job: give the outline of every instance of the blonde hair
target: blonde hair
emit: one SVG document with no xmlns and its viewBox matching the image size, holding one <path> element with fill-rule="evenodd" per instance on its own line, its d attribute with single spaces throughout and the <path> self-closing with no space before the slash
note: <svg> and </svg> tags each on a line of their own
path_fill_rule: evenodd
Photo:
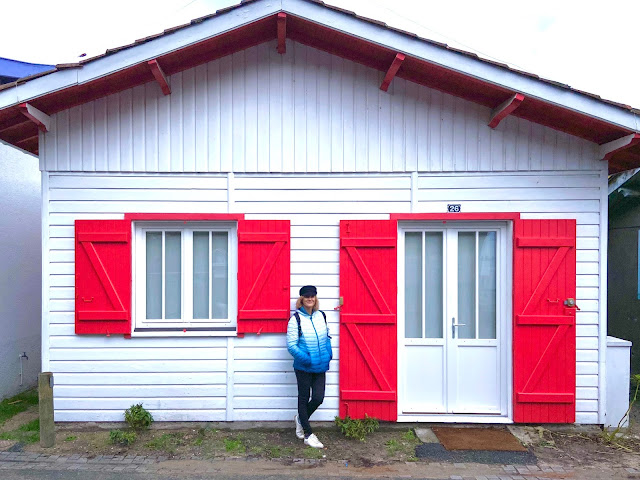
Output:
<svg viewBox="0 0 640 480">
<path fill-rule="evenodd" d="M 303 306 L 303 300 L 304 298 L 305 297 L 301 296 L 297 299 L 296 304 L 296 310 L 302 308 Z M 316 295 L 314 298 L 316 300 L 312 309 L 312 312 L 319 310 L 319 300 Z"/>
</svg>

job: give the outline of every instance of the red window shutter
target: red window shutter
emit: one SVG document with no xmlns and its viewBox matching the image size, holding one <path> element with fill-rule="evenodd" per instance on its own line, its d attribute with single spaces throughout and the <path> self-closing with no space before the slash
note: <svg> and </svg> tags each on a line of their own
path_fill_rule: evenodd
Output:
<svg viewBox="0 0 640 480">
<path fill-rule="evenodd" d="M 239 220 L 238 225 L 238 333 L 286 333 L 290 312 L 290 222 L 286 220 Z"/>
<path fill-rule="evenodd" d="M 340 312 L 340 393 L 339 412 L 341 417 L 364 418 L 365 414 L 382 420 L 397 421 L 397 222 L 393 220 L 340 221 L 340 293 L 344 302 Z"/>
<path fill-rule="evenodd" d="M 576 220 L 519 220 L 515 222 L 514 269 L 514 321 L 513 344 L 514 379 L 514 422 L 541 423 L 573 423 L 575 419 L 576 354 L 575 309 L 565 305 L 566 299 L 575 299 L 576 289 Z"/>
<path fill-rule="evenodd" d="M 131 334 L 131 222 L 127 220 L 76 220 L 75 225 L 75 328 L 76 334 Z"/>
</svg>

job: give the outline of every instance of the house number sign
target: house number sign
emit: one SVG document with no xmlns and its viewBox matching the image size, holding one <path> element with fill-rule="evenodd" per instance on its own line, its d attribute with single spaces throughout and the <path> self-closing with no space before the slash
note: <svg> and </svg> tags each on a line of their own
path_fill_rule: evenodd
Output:
<svg viewBox="0 0 640 480">
<path fill-rule="evenodd" d="M 461 204 L 448 204 L 447 207 L 447 209 L 449 213 L 460 213 L 461 211 Z"/>
</svg>

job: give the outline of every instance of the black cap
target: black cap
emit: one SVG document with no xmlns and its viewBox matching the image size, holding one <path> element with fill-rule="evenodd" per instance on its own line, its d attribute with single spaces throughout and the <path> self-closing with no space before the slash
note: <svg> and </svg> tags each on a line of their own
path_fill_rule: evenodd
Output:
<svg viewBox="0 0 640 480">
<path fill-rule="evenodd" d="M 299 295 L 302 296 L 317 296 L 317 290 L 315 286 L 309 285 L 307 285 L 300 288 Z"/>
</svg>

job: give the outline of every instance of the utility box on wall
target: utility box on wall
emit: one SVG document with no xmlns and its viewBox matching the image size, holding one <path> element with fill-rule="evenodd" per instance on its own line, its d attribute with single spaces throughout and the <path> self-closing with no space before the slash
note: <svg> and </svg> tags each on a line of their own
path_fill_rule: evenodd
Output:
<svg viewBox="0 0 640 480">
<path fill-rule="evenodd" d="M 607 338 L 606 361 L 606 408 L 605 427 L 616 427 L 626 412 L 629 407 L 630 360 L 630 352 L 632 343 L 629 341 L 609 336 Z M 621 426 L 628 427 L 628 418 Z"/>
</svg>

